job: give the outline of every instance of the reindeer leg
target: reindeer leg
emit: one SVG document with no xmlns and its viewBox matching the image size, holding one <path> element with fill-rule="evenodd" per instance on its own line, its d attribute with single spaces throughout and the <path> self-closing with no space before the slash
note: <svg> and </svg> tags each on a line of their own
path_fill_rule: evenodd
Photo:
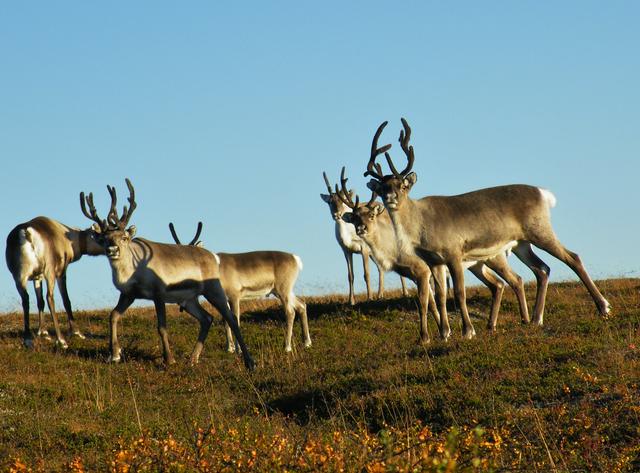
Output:
<svg viewBox="0 0 640 473">
<path fill-rule="evenodd" d="M 216 279 L 209 282 L 208 286 L 203 294 L 208 301 L 219 311 L 223 318 L 229 325 L 242 351 L 245 367 L 250 370 L 255 369 L 255 364 L 245 344 L 235 317 L 229 308 L 226 295 L 219 280 Z M 201 326 L 201 331 L 195 348 L 192 354 L 192 361 L 197 362 L 199 355 L 208 332 L 208 327 Z"/>
<path fill-rule="evenodd" d="M 472 323 L 470 319 L 466 302 L 466 290 L 464 280 L 464 269 L 460 260 L 455 260 L 447 264 L 452 278 L 455 298 L 459 306 L 462 319 L 463 338 L 470 339 L 474 337 L 476 333 Z"/>
<path fill-rule="evenodd" d="M 121 361 L 121 349 L 118 342 L 117 335 L 117 323 L 129 306 L 134 302 L 135 298 L 132 297 L 124 293 L 121 293 L 117 304 L 110 314 L 110 355 L 107 361 L 115 363 Z"/>
<path fill-rule="evenodd" d="M 349 293 L 349 301 L 350 305 L 355 305 L 354 288 L 353 258 L 353 253 L 343 247 L 343 251 L 347 264 L 348 273 Z"/>
<path fill-rule="evenodd" d="M 43 294 L 42 283 L 42 279 L 34 279 L 33 281 L 34 289 L 36 296 L 38 311 L 39 323 L 37 335 L 38 337 L 42 337 L 48 340 L 52 340 L 46 328 L 46 325 L 44 319 L 45 302 Z"/>
<path fill-rule="evenodd" d="M 30 330 L 29 309 L 29 297 L 28 292 L 26 288 L 27 281 L 20 281 L 16 279 L 15 284 L 21 298 L 23 313 L 24 330 L 23 335 L 23 343 L 25 347 L 30 349 L 33 348 L 33 338 Z"/>
<path fill-rule="evenodd" d="M 536 325 L 543 325 L 545 303 L 550 271 L 549 266 L 544 263 L 533 251 L 529 242 L 520 242 L 513 250 L 514 254 L 527 266 L 529 267 L 534 274 L 537 282 L 536 293 L 536 301 L 534 307 L 533 323 Z"/>
<path fill-rule="evenodd" d="M 488 267 L 483 263 L 477 263 L 469 268 L 468 268 L 480 281 L 488 287 L 492 295 L 491 309 L 487 327 L 490 331 L 495 331 L 502 298 L 504 289 L 504 282 L 491 273 Z"/>
<path fill-rule="evenodd" d="M 53 319 L 54 327 L 56 335 L 56 345 L 58 345 L 64 349 L 69 348 L 66 342 L 62 336 L 57 315 L 55 310 L 54 293 L 55 278 L 46 278 L 47 285 L 47 292 L 46 297 L 48 306 Z"/>
<path fill-rule="evenodd" d="M 167 365 L 175 364 L 175 359 L 170 349 L 166 324 L 166 306 L 163 299 L 155 299 L 154 302 L 157 318 L 157 329 L 160 337 L 163 350 L 163 359 Z"/>
<path fill-rule="evenodd" d="M 62 298 L 64 307 L 68 317 L 69 330 L 70 334 L 74 335 L 81 339 L 85 339 L 85 337 L 77 327 L 75 321 L 73 314 L 71 303 L 68 295 L 67 288 L 66 271 L 57 279 L 58 285 Z"/>
</svg>

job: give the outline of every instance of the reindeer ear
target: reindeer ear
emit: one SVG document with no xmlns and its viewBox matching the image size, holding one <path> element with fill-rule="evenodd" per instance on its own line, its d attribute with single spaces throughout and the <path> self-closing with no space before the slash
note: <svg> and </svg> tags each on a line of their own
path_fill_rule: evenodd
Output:
<svg viewBox="0 0 640 473">
<path fill-rule="evenodd" d="M 381 189 L 381 184 L 378 180 L 374 179 L 372 179 L 367 183 L 367 187 L 374 192 L 375 192 L 379 195 L 381 195 L 382 194 Z"/>
<path fill-rule="evenodd" d="M 330 201 L 330 196 L 327 194 L 320 194 L 321 199 L 326 203 L 329 203 Z"/>
<path fill-rule="evenodd" d="M 414 172 L 410 172 L 403 180 L 403 184 L 409 188 L 410 189 L 417 181 L 417 176 Z"/>
<path fill-rule="evenodd" d="M 132 225 L 126 230 L 130 238 L 132 238 L 134 237 L 136 233 L 136 229 L 135 225 Z"/>
<path fill-rule="evenodd" d="M 90 227 L 95 233 L 99 234 L 101 233 L 101 229 L 100 226 L 96 223 L 95 223 Z"/>
<path fill-rule="evenodd" d="M 201 241 L 197 241 L 199 242 L 196 242 L 194 246 L 202 248 L 204 248 L 203 242 Z"/>
<path fill-rule="evenodd" d="M 347 212 L 342 215 L 342 219 L 346 222 L 352 224 L 353 224 L 353 213 L 351 212 Z"/>
<path fill-rule="evenodd" d="M 374 205 L 373 209 L 372 209 L 375 216 L 382 214 L 385 210 L 385 209 L 384 205 L 379 202 L 376 202 Z"/>
</svg>

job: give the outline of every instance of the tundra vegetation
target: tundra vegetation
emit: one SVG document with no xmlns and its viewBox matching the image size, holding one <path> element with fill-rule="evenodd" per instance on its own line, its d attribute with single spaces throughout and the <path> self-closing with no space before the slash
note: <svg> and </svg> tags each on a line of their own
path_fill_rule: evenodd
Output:
<svg viewBox="0 0 640 473">
<path fill-rule="evenodd" d="M 87 339 L 71 339 L 67 350 L 57 349 L 54 343 L 38 337 L 31 351 L 22 347 L 22 313 L 2 314 L 0 328 L 0 470 L 5 471 L 265 471 L 542 471 L 640 471 L 640 283 L 636 278 L 597 282 L 615 309 L 614 317 L 598 317 L 588 293 L 576 282 L 549 285 L 544 327 L 521 325 L 517 301 L 512 293 L 505 292 L 500 325 L 495 333 L 481 329 L 473 340 L 462 339 L 460 315 L 450 305 L 453 334 L 449 341 L 435 340 L 424 346 L 416 344 L 417 303 L 414 296 L 405 298 L 390 290 L 385 301 L 365 301 L 362 294 L 353 308 L 343 296 L 306 297 L 314 346 L 306 351 L 295 337 L 292 354 L 282 352 L 282 312 L 276 300 L 247 302 L 242 331 L 258 365 L 253 373 L 245 370 L 239 358 L 227 353 L 223 330 L 212 330 L 199 364 L 164 365 L 161 345 L 149 329 L 155 321 L 154 307 L 131 309 L 121 322 L 126 327 L 121 338 L 124 362 L 117 365 L 108 364 L 108 310 L 76 311 L 76 319 Z M 174 306 L 167 306 L 175 357 L 187 359 L 193 342 L 194 320 Z M 485 318 L 492 297 L 485 287 L 470 287 L 467 293 L 471 318 Z M 528 300 L 535 300 L 535 285 L 526 285 Z"/>
</svg>

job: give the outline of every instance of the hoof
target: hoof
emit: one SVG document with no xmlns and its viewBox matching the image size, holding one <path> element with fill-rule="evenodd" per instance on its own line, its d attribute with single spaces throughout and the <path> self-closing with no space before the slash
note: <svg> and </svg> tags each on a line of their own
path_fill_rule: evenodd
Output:
<svg viewBox="0 0 640 473">
<path fill-rule="evenodd" d="M 255 371 L 256 367 L 256 365 L 253 359 L 249 357 L 250 358 L 245 359 L 244 363 L 245 367 L 248 371 Z"/>
<path fill-rule="evenodd" d="M 306 340 L 308 341 L 305 341 L 304 346 L 305 348 L 309 348 L 313 345 L 312 344 L 311 340 Z"/>
<path fill-rule="evenodd" d="M 288 353 L 292 352 L 292 347 L 290 346 L 286 346 L 285 348 L 285 352 Z"/>
<path fill-rule="evenodd" d="M 475 330 L 473 329 L 469 329 L 471 330 L 467 330 L 464 334 L 463 332 L 463 338 L 468 340 L 473 339 L 476 335 Z"/>
<path fill-rule="evenodd" d="M 39 330 L 37 334 L 38 337 L 41 337 L 47 340 L 51 340 L 51 337 L 47 330 L 41 329 L 43 330 Z"/>
<path fill-rule="evenodd" d="M 110 354 L 107 360 L 107 363 L 113 363 L 113 364 L 121 362 L 121 354 L 122 354 L 121 350 L 118 350 L 118 352 L 116 355 L 112 354 Z"/>
<path fill-rule="evenodd" d="M 34 342 L 32 338 L 28 338 L 23 340 L 23 344 L 26 349 L 32 350 L 34 347 Z"/>
<path fill-rule="evenodd" d="M 611 306 L 608 301 L 605 300 L 603 305 L 600 308 L 600 312 L 601 316 L 605 318 L 609 317 L 613 315 L 612 312 Z"/>
<path fill-rule="evenodd" d="M 74 336 L 80 339 L 86 339 L 86 336 L 82 334 L 79 330 L 77 330 L 73 332 L 73 336 Z"/>
<path fill-rule="evenodd" d="M 68 345 L 64 339 L 57 339 L 55 343 L 56 347 L 59 347 L 65 350 L 68 348 Z"/>
<path fill-rule="evenodd" d="M 230 353 L 235 353 L 236 351 L 236 350 L 235 346 L 228 346 L 227 348 L 227 352 Z"/>
</svg>

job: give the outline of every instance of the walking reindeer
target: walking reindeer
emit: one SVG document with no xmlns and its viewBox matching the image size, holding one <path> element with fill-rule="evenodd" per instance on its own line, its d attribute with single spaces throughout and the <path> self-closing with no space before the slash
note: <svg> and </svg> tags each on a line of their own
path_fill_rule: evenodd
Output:
<svg viewBox="0 0 640 473">
<path fill-rule="evenodd" d="M 281 302 L 287 319 L 287 329 L 285 341 L 285 352 L 292 352 L 292 337 L 294 321 L 297 313 L 301 322 L 304 347 L 310 347 L 312 343 L 309 333 L 306 304 L 294 294 L 293 289 L 300 271 L 303 267 L 302 261 L 297 255 L 279 251 L 255 251 L 243 253 L 218 253 L 220 281 L 240 326 L 240 300 L 262 297 L 274 294 Z M 230 327 L 226 325 L 228 351 L 232 352 L 236 349 Z M 198 241 L 202 228 L 202 222 L 199 222 L 195 236 L 188 245 L 203 245 Z M 173 224 L 169 223 L 169 228 L 175 243 L 181 244 Z"/>
<path fill-rule="evenodd" d="M 220 281 L 219 259 L 216 255 L 200 247 L 160 243 L 140 238 L 135 238 L 136 226 L 127 226 L 136 207 L 134 187 L 127 178 L 126 183 L 129 190 L 129 207 L 125 206 L 120 217 L 116 208 L 117 200 L 115 187 L 107 186 L 111 199 L 111 205 L 106 219 L 101 219 L 96 212 L 92 193 L 85 197 L 84 193 L 80 194 L 81 209 L 85 216 L 95 222 L 94 227 L 99 234 L 99 239 L 109 260 L 112 271 L 113 283 L 120 292 L 120 299 L 110 315 L 110 362 L 121 361 L 121 352 L 117 335 L 117 325 L 120 318 L 131 304 L 137 299 L 145 299 L 154 301 L 157 318 L 157 329 L 161 342 L 165 364 L 176 363 L 170 348 L 166 323 L 166 303 L 177 303 L 200 322 L 200 330 L 190 358 L 191 364 L 197 364 L 213 318 L 199 303 L 198 296 L 202 295 L 218 310 L 233 332 L 241 348 L 245 366 L 252 370 L 255 365 L 241 335 L 236 319 L 230 309 Z"/>
<path fill-rule="evenodd" d="M 532 251 L 532 245 L 544 250 L 567 264 L 579 277 L 589 292 L 600 314 L 604 316 L 611 310 L 609 304 L 592 281 L 578 255 L 566 249 L 559 241 L 553 230 L 550 219 L 550 210 L 556 203 L 555 196 L 548 190 L 528 185 L 510 185 L 488 188 L 453 196 L 429 196 L 416 200 L 409 198 L 409 192 L 418 179 L 413 171 L 414 149 L 409 144 L 411 130 L 406 120 L 402 119 L 403 128 L 399 141 L 408 161 L 404 169 L 397 171 L 388 152 L 390 145 L 377 149 L 377 141 L 387 122 L 382 123 L 374 135 L 371 154 L 365 175 L 371 176 L 368 187 L 382 197 L 384 204 L 390 215 L 400 245 L 412 249 L 432 267 L 446 267 L 451 274 L 455 297 L 462 314 L 464 338 L 471 338 L 476 335 L 467 310 L 463 270 L 465 261 L 486 261 L 511 249 L 534 273 L 538 281 L 533 323 L 542 325 L 549 269 Z M 383 174 L 381 167 L 375 163 L 376 157 L 384 152 L 391 174 Z M 448 325 L 446 310 L 441 312 L 442 325 Z"/>
</svg>

